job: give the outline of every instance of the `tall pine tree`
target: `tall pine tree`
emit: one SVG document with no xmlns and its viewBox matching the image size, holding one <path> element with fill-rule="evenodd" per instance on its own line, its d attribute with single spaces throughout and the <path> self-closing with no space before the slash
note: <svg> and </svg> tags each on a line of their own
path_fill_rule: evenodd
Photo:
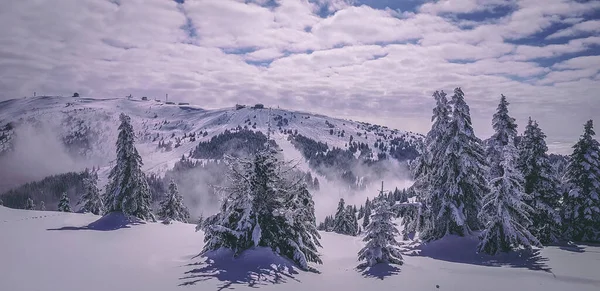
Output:
<svg viewBox="0 0 600 291">
<path fill-rule="evenodd" d="M 573 146 L 573 152 L 570 157 L 570 162 L 567 167 L 565 178 L 567 190 L 564 197 L 563 208 L 563 213 L 566 237 L 575 241 L 600 241 L 600 146 L 597 140 L 594 139 L 593 120 L 588 120 L 584 127 L 584 132 L 577 143 Z"/>
<path fill-rule="evenodd" d="M 517 125 L 515 119 L 509 116 L 508 107 L 509 103 L 504 95 L 502 95 L 496 112 L 493 116 L 492 125 L 495 132 L 488 141 L 486 151 L 486 155 L 490 169 L 489 170 L 489 177 L 494 178 L 502 176 L 502 166 L 499 165 L 503 159 L 503 147 L 507 145 L 510 141 L 514 144 L 515 138 L 517 135 Z"/>
<path fill-rule="evenodd" d="M 190 220 L 190 215 L 188 210 L 183 203 L 183 197 L 179 193 L 177 186 L 171 178 L 169 185 L 167 194 L 164 200 L 160 204 L 160 209 L 158 213 L 159 217 L 167 222 L 173 221 L 177 221 L 186 223 Z"/>
<path fill-rule="evenodd" d="M 528 123 L 523 136 L 519 145 L 519 152 L 518 167 L 524 178 L 524 190 L 530 198 L 524 201 L 533 209 L 531 216 L 532 223 L 529 230 L 533 234 L 544 244 L 555 242 L 559 239 L 561 232 L 560 226 L 561 220 L 559 211 L 561 195 L 559 181 L 554 172 L 547 153 L 548 149 L 545 140 L 546 136 L 539 127 L 538 123 L 529 118 Z"/>
<path fill-rule="evenodd" d="M 484 230 L 481 235 L 481 241 L 478 247 L 478 251 L 489 254 L 494 255 L 500 252 L 507 252 L 520 247 L 530 248 L 532 246 L 540 246 L 539 241 L 529 232 L 528 227 L 532 224 L 529 215 L 534 210 L 523 201 L 527 196 L 523 189 L 523 180 L 521 175 L 516 168 L 516 161 L 517 153 L 513 141 L 513 137 L 509 136 L 508 143 L 502 147 L 500 163 L 497 165 L 502 175 L 491 180 L 490 183 L 491 191 L 484 199 L 484 204 L 480 216 L 482 220 L 486 221 Z"/>
<path fill-rule="evenodd" d="M 451 103 L 453 105 L 452 118 L 447 125 L 444 133 L 436 134 L 440 138 L 432 145 L 434 159 L 431 160 L 431 167 L 428 171 L 428 195 L 425 201 L 428 213 L 427 221 L 421 234 L 421 238 L 426 241 L 439 239 L 449 234 L 462 235 L 471 234 L 473 230 L 479 229 L 480 225 L 478 215 L 481 205 L 481 198 L 488 191 L 485 176 L 485 160 L 480 140 L 475 136 L 472 126 L 469 107 L 464 100 L 464 94 L 460 88 L 456 88 Z"/>
<path fill-rule="evenodd" d="M 256 154 L 252 159 L 246 159 L 227 157 L 230 167 L 229 178 L 232 185 L 221 190 L 224 195 L 220 212 L 208 218 L 204 224 L 205 240 L 204 252 L 218 249 L 222 247 L 233 250 L 236 256 L 249 248 L 258 246 L 270 248 L 274 251 L 294 261 L 303 269 L 310 270 L 309 262 L 322 263 L 317 250 L 319 235 L 316 229 L 316 223 L 314 215 L 314 203 L 303 179 L 296 181 L 285 175 L 290 171 L 285 169 L 289 165 L 278 160 L 268 148 Z"/>
<path fill-rule="evenodd" d="M 79 204 L 83 204 L 82 209 L 85 212 L 94 213 L 92 214 L 98 215 L 102 214 L 104 206 L 100 192 L 97 186 L 98 177 L 96 171 L 92 171 L 83 181 L 84 187 L 84 193 L 79 203 Z"/>
<path fill-rule="evenodd" d="M 151 211 L 151 196 L 145 175 L 141 168 L 143 164 L 142 159 L 135 147 L 135 136 L 130 117 L 122 113 L 120 116 L 120 122 L 118 139 L 116 144 L 117 148 L 116 152 L 117 156 L 116 163 L 109 175 L 109 183 L 106 187 L 106 191 L 104 204 L 108 213 L 113 212 L 121 212 L 141 219 L 155 221 L 154 217 Z"/>
</svg>

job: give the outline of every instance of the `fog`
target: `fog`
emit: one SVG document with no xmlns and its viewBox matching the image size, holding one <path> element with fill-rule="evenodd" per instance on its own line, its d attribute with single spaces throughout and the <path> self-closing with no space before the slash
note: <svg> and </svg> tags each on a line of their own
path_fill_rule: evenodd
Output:
<svg viewBox="0 0 600 291">
<path fill-rule="evenodd" d="M 28 182 L 40 180 L 50 175 L 81 170 L 88 166 L 93 165 L 92 161 L 81 158 L 76 158 L 72 156 L 64 145 L 60 138 L 61 135 L 50 125 L 42 124 L 34 126 L 26 123 L 20 125 L 15 128 L 15 134 L 13 142 L 14 150 L 6 153 L 0 156 L 0 194 L 12 188 Z"/>
</svg>

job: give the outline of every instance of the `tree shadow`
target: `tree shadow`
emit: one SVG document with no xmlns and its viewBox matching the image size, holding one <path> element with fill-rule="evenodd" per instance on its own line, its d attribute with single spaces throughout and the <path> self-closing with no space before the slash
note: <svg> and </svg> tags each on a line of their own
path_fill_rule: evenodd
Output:
<svg viewBox="0 0 600 291">
<path fill-rule="evenodd" d="M 593 252 L 597 252 L 599 251 L 594 251 L 589 249 L 589 247 L 600 247 L 600 244 L 596 243 L 584 242 L 564 242 L 560 243 L 553 244 L 551 245 L 557 247 L 562 250 L 578 253 Z"/>
<path fill-rule="evenodd" d="M 78 227 L 72 226 L 67 226 L 59 228 L 51 229 L 46 229 L 51 231 L 62 230 L 83 230 L 106 231 L 112 231 L 124 228 L 129 228 L 133 225 L 145 224 L 145 221 L 138 218 L 126 215 L 120 212 L 112 212 L 105 215 L 99 219 L 85 226 Z"/>
<path fill-rule="evenodd" d="M 405 246 L 403 254 L 410 256 L 414 256 L 429 257 L 433 259 L 450 262 L 476 265 L 494 267 L 508 266 L 514 268 L 524 268 L 537 271 L 543 271 L 551 273 L 551 268 L 547 265 L 548 259 L 541 256 L 540 250 L 534 249 L 528 250 L 524 249 L 500 254 L 493 256 L 476 252 L 479 239 L 474 236 L 468 237 L 448 236 L 440 240 L 406 247 Z"/>
<path fill-rule="evenodd" d="M 360 271 L 363 276 L 367 278 L 374 278 L 382 280 L 386 278 L 400 273 L 400 268 L 390 264 L 380 263 L 371 267 L 365 266 L 361 266 L 359 265 L 356 269 Z"/>
<path fill-rule="evenodd" d="M 185 266 L 195 266 L 195 268 L 184 273 L 184 277 L 178 278 L 182 281 L 179 286 L 193 285 L 210 280 L 216 280 L 221 281 L 216 290 L 231 289 L 235 289 L 235 285 L 243 285 L 255 288 L 266 285 L 282 284 L 291 280 L 301 282 L 293 276 L 298 274 L 295 265 L 290 261 L 275 254 L 269 248 L 254 248 L 246 251 L 236 258 L 233 257 L 233 251 L 222 249 L 199 256 L 204 259 L 202 262 L 192 263 Z"/>
</svg>

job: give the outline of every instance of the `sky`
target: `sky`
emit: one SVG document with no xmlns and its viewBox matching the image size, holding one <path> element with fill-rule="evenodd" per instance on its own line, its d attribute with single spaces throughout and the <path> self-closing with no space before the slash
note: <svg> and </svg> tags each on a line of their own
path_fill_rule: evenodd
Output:
<svg viewBox="0 0 600 291">
<path fill-rule="evenodd" d="M 548 135 L 550 151 L 566 154 L 583 131 L 584 121 L 600 117 L 600 1 L 550 0 L 166 0 L 21 0 L 0 2 L 0 101 L 34 95 L 72 95 L 75 91 L 86 97 L 104 98 L 125 96 L 163 98 L 167 93 L 172 101 L 189 102 L 207 108 L 218 108 L 257 103 L 386 125 L 398 129 L 426 133 L 430 127 L 434 90 L 444 90 L 450 96 L 456 87 L 461 87 L 470 106 L 475 131 L 480 138 L 492 135 L 491 119 L 502 93 L 508 97 L 511 113 L 517 120 L 521 133 L 530 115 Z"/>
</svg>

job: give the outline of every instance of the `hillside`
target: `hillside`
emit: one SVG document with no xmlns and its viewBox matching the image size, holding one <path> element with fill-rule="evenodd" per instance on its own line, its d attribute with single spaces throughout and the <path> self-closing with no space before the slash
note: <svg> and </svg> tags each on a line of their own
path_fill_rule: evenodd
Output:
<svg viewBox="0 0 600 291">
<path fill-rule="evenodd" d="M 400 290 L 497 291 L 511 290 L 552 291 L 575 290 L 584 291 L 600 289 L 596 266 L 600 256 L 600 248 L 596 246 L 546 247 L 535 257 L 499 257 L 492 259 L 479 257 L 472 252 L 472 238 L 461 238 L 444 240 L 415 251 L 408 246 L 404 256 L 405 264 L 397 268 L 380 266 L 371 271 L 365 272 L 356 269 L 356 254 L 363 245 L 361 238 L 321 232 L 323 265 L 315 265 L 320 273 L 309 273 L 298 270 L 285 260 L 264 249 L 249 250 L 236 260 L 227 253 L 214 253 L 207 257 L 196 257 L 203 245 L 203 233 L 194 231 L 194 225 L 177 223 L 172 225 L 156 223 L 121 225 L 118 220 L 94 222 L 100 217 L 88 214 L 80 214 L 16 210 L 0 207 L 0 232 L 3 236 L 0 245 L 0 290 L 32 291 L 37 290 L 128 290 L 164 291 L 175 290 L 255 290 L 258 286 L 262 290 Z"/>
<path fill-rule="evenodd" d="M 206 193 L 212 193 L 208 184 L 220 183 L 222 168 L 209 163 L 227 154 L 252 153 L 265 142 L 270 121 L 272 130 L 270 137 L 281 151 L 285 159 L 297 161 L 299 169 L 306 173 L 310 171 L 319 179 L 323 193 L 335 201 L 342 195 L 349 196 L 348 190 L 377 193 L 370 183 L 385 179 L 390 187 L 405 187 L 411 178 L 405 162 L 419 155 L 417 150 L 421 135 L 371 124 L 333 118 L 316 114 L 275 108 L 271 109 L 242 106 L 212 110 L 207 110 L 195 105 L 168 104 L 162 101 L 119 98 L 101 99 L 44 96 L 44 97 L 16 99 L 0 102 L 0 166 L 3 170 L 0 176 L 0 193 L 27 182 L 38 181 L 50 175 L 81 171 L 86 168 L 99 167 L 100 187 L 104 186 L 114 155 L 119 113 L 130 115 L 137 137 L 136 146 L 144 161 L 143 169 L 149 175 L 174 177 L 181 184 L 182 193 L 192 208 L 207 202 Z M 194 166 L 174 171 L 175 165 L 183 160 Z M 363 202 L 365 195 L 358 195 L 357 201 Z M 56 201 L 45 201 L 52 205 Z"/>
</svg>

